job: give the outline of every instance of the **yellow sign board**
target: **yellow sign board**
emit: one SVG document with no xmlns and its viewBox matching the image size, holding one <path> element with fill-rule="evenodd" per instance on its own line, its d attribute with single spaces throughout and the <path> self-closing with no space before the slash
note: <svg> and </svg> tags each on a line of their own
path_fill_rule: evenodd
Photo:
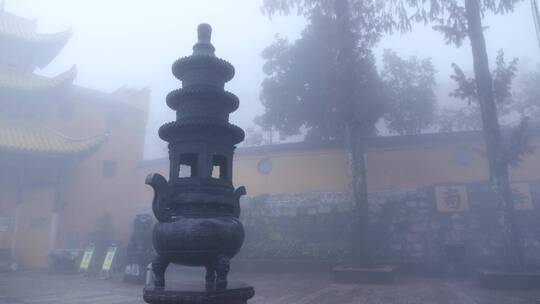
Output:
<svg viewBox="0 0 540 304">
<path fill-rule="evenodd" d="M 437 206 L 438 211 L 446 213 L 453 212 L 460 212 L 465 211 L 469 209 L 469 205 L 467 191 L 466 186 L 451 185 L 449 186 L 439 186 L 435 187 L 436 200 Z"/>
<path fill-rule="evenodd" d="M 512 183 L 511 185 L 514 207 L 514 209 L 519 210 L 529 210 L 533 209 L 533 204 L 530 186 L 528 183 Z"/>
<path fill-rule="evenodd" d="M 84 252 L 83 257 L 80 264 L 80 270 L 88 270 L 90 263 L 91 260 L 94 253 L 95 248 L 93 244 L 91 244 L 86 247 Z"/>
<path fill-rule="evenodd" d="M 438 211 L 446 213 L 451 212 L 459 212 L 469 210 L 469 204 L 466 186 L 461 185 L 445 185 L 443 186 L 436 186 L 435 191 L 437 207 Z M 534 208 L 531 191 L 529 183 L 522 182 L 524 183 L 512 183 L 511 186 L 514 203 L 514 210 L 530 210 Z"/>
<path fill-rule="evenodd" d="M 104 260 L 102 267 L 102 271 L 107 272 L 111 269 L 112 264 L 116 253 L 117 247 L 113 246 L 112 246 L 108 248 L 107 253 Z"/>
</svg>

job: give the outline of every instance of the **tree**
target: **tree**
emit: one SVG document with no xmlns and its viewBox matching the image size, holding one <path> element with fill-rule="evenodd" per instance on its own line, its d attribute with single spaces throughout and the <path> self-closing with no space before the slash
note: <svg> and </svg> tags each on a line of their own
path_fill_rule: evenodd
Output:
<svg viewBox="0 0 540 304">
<path fill-rule="evenodd" d="M 265 129 L 275 128 L 283 138 L 302 133 L 306 133 L 306 140 L 311 141 L 332 140 L 345 141 L 344 125 L 341 123 L 350 110 L 344 105 L 335 100 L 339 90 L 336 86 L 337 61 L 336 22 L 329 15 L 324 15 L 319 11 L 312 16 L 309 24 L 303 32 L 300 39 L 292 43 L 278 36 L 274 43 L 263 51 L 262 55 L 266 62 L 263 68 L 266 77 L 262 84 L 261 99 L 266 112 L 254 120 Z M 352 66 L 359 79 L 355 86 L 355 94 L 367 94 L 371 99 L 356 98 L 352 106 L 361 110 L 365 107 L 371 107 L 378 112 L 371 111 L 372 116 L 365 115 L 362 119 L 371 121 L 366 133 L 371 135 L 374 131 L 374 123 L 380 116 L 382 106 L 377 96 L 381 84 L 376 70 L 372 53 L 368 50 L 359 50 L 355 55 Z M 364 114 L 359 111 L 358 115 Z"/>
<path fill-rule="evenodd" d="M 525 73 L 520 79 L 515 97 L 517 99 L 514 103 L 513 110 L 522 116 L 526 116 L 531 119 L 531 123 L 537 127 L 540 126 L 540 85 L 540 65 L 534 71 Z"/>
<path fill-rule="evenodd" d="M 491 187 L 497 199 L 497 204 L 502 211 L 499 212 L 499 220 L 504 230 L 503 235 L 504 260 L 505 268 L 514 270 L 523 269 L 523 256 L 520 238 L 513 216 L 513 201 L 508 172 L 509 160 L 502 138 L 496 105 L 494 83 L 493 78 L 490 72 L 482 19 L 486 12 L 492 12 L 497 14 L 510 13 L 514 8 L 515 4 L 522 0 L 388 0 L 386 9 L 396 9 L 394 15 L 398 17 L 392 26 L 409 31 L 412 21 L 429 22 L 435 24 L 434 28 L 444 34 L 446 41 L 459 47 L 467 37 L 470 41 L 474 67 L 474 82 L 479 103 L 486 151 L 489 167 L 489 174 Z M 408 14 L 412 9 L 412 15 Z"/>
<path fill-rule="evenodd" d="M 439 117 L 439 126 L 441 131 L 465 131 L 480 130 L 482 127 L 482 122 L 475 80 L 467 76 L 465 72 L 457 65 L 453 63 L 454 74 L 450 77 L 456 82 L 457 88 L 449 96 L 466 101 L 467 106 L 456 109 L 443 109 Z M 512 91 L 513 83 L 516 76 L 518 59 L 514 59 L 507 63 L 504 57 L 504 53 L 501 49 L 498 53 L 495 64 L 495 68 L 492 72 L 492 76 L 494 84 L 494 97 L 501 124 L 508 126 L 516 121 L 516 114 L 524 118 L 525 116 L 520 107 L 521 102 L 514 98 Z"/>
<path fill-rule="evenodd" d="M 416 57 L 411 57 L 406 60 L 401 58 L 393 51 L 389 50 L 385 50 L 383 57 L 383 65 L 382 78 L 384 82 L 385 90 L 389 96 L 389 100 L 385 117 L 388 128 L 392 131 L 401 135 L 411 135 L 418 134 L 433 124 L 436 107 L 436 97 L 433 89 L 436 83 L 435 78 L 435 69 L 430 59 L 426 59 L 420 60 Z"/>
<path fill-rule="evenodd" d="M 332 92 L 329 84 L 336 55 L 334 34 L 335 30 L 335 25 L 331 18 L 318 13 L 311 18 L 310 23 L 303 32 L 301 37 L 293 44 L 279 36 L 274 43 L 263 51 L 262 55 L 266 62 L 263 68 L 267 78 L 262 82 L 261 100 L 265 110 L 264 114 L 256 118 L 256 122 L 266 129 L 273 127 L 278 130 L 282 139 L 305 132 L 307 140 L 335 140 L 343 139 L 343 129 L 335 122 L 339 120 L 337 110 L 337 105 L 332 102 Z"/>
<path fill-rule="evenodd" d="M 472 104 L 470 105 L 466 105 L 462 107 L 456 108 L 442 108 L 436 116 L 438 130 L 441 132 L 471 131 L 478 131 L 482 129 L 481 120 L 478 105 L 476 104 Z"/>
<path fill-rule="evenodd" d="M 492 73 L 494 85 L 494 97 L 498 113 L 500 113 L 500 122 L 509 129 L 509 124 L 515 124 L 516 120 L 516 116 L 521 116 L 521 121 L 513 131 L 509 132 L 503 133 L 503 144 L 507 161 L 509 165 L 518 165 L 523 154 L 532 152 L 532 147 L 528 146 L 528 140 L 530 136 L 528 131 L 529 117 L 533 110 L 532 108 L 537 107 L 533 102 L 530 108 L 527 101 L 514 98 L 512 92 L 513 82 L 516 76 L 518 59 L 514 59 L 507 64 L 504 58 L 504 53 L 501 49 L 498 54 L 496 60 L 496 66 Z M 450 95 L 468 102 L 468 106 L 457 110 L 451 110 L 447 113 L 442 115 L 443 121 L 441 126 L 449 131 L 460 130 L 481 130 L 481 115 L 478 100 L 478 95 L 474 79 L 467 77 L 460 67 L 454 64 L 454 74 L 450 77 L 455 80 L 458 86 Z M 525 85 L 525 89 L 531 88 Z"/>
<path fill-rule="evenodd" d="M 264 138 L 264 134 L 258 130 L 253 126 L 246 128 L 245 135 L 245 139 L 244 141 L 241 145 L 246 147 L 263 145 L 265 142 Z"/>
<path fill-rule="evenodd" d="M 307 16 L 309 22 L 300 39 L 291 45 L 285 40 L 279 39 L 262 53 L 267 62 L 264 68 L 268 77 L 263 83 L 261 98 L 267 112 L 257 120 L 264 127 L 274 126 L 283 136 L 292 135 L 305 130 L 307 140 L 341 140 L 346 142 L 349 153 L 350 184 L 354 208 L 358 216 L 354 226 L 353 254 L 355 262 L 359 264 L 368 264 L 370 259 L 367 244 L 367 216 L 368 212 L 366 174 L 364 159 L 363 138 L 374 133 L 376 123 L 382 114 L 383 106 L 382 85 L 376 70 L 371 48 L 381 37 L 383 24 L 377 16 L 377 6 L 373 2 L 340 0 L 330 1 L 279 1 L 267 0 L 264 7 L 265 11 L 271 15 L 279 11 L 287 14 L 292 7 L 296 7 Z"/>
</svg>

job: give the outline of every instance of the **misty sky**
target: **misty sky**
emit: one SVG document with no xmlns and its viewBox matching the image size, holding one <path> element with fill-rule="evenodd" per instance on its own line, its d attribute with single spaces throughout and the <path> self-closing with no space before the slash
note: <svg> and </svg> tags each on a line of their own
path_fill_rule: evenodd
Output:
<svg viewBox="0 0 540 304">
<path fill-rule="evenodd" d="M 235 79 L 228 84 L 227 89 L 240 97 L 241 103 L 240 109 L 232 116 L 232 121 L 244 128 L 250 126 L 255 115 L 263 112 L 259 100 L 260 85 L 263 79 L 261 51 L 272 42 L 276 33 L 293 40 L 297 38 L 304 25 L 304 19 L 294 16 L 268 18 L 260 13 L 261 0 L 97 0 L 6 0 L 5 6 L 6 10 L 25 17 L 38 19 L 39 29 L 43 32 L 59 31 L 71 27 L 74 35 L 64 50 L 46 69 L 37 73 L 52 75 L 65 71 L 75 63 L 79 69 L 76 84 L 108 92 L 123 86 L 139 88 L 148 86 L 153 90 L 147 137 L 146 157 L 151 158 L 163 155 L 163 146 L 157 135 L 157 128 L 166 121 L 174 119 L 173 111 L 165 106 L 165 94 L 181 85 L 170 73 L 170 66 L 177 58 L 191 54 L 191 48 L 196 40 L 196 26 L 202 22 L 208 22 L 214 27 L 213 40 L 218 55 L 234 64 L 237 72 Z M 489 28 L 486 35 L 492 64 L 498 49 L 504 49 L 508 59 L 518 56 L 521 70 L 536 66 L 540 61 L 540 52 L 536 39 L 529 1 L 522 1 L 514 14 L 503 16 L 488 16 L 484 22 Z M 459 51 L 452 46 L 446 46 L 441 35 L 428 27 L 417 26 L 412 34 L 387 36 L 377 48 L 378 58 L 384 48 L 392 48 L 402 56 L 417 55 L 421 57 L 431 57 L 438 70 L 438 82 L 448 87 L 451 62 L 456 62 L 466 70 L 471 70 L 470 48 L 467 41 Z"/>
</svg>

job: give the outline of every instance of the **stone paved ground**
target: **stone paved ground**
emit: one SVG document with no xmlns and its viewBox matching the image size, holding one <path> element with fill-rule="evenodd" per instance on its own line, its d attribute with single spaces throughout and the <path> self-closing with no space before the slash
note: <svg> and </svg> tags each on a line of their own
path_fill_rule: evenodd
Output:
<svg viewBox="0 0 540 304">
<path fill-rule="evenodd" d="M 494 291 L 479 289 L 473 279 L 400 278 L 394 285 L 344 285 L 332 284 L 330 276 L 321 274 L 268 274 L 236 273 L 233 278 L 252 283 L 256 288 L 256 296 L 248 303 L 253 304 L 330 304 L 352 303 L 357 304 L 502 304 L 540 304 L 540 291 Z M 78 275 L 53 275 L 36 272 L 20 272 L 16 273 L 0 273 L 0 304 L 141 304 L 141 286 L 123 284 L 117 280 L 105 280 L 93 277 L 85 277 Z M 192 280 L 195 273 L 172 269 L 182 274 L 171 275 L 171 280 Z"/>
</svg>

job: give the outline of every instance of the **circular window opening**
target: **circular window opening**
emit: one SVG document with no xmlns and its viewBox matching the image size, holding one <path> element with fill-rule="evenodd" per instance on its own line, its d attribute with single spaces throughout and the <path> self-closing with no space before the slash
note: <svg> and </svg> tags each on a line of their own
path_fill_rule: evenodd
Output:
<svg viewBox="0 0 540 304">
<path fill-rule="evenodd" d="M 454 161 L 459 165 L 463 166 L 467 166 L 473 163 L 474 159 L 474 154 L 471 148 L 467 147 L 460 146 L 455 149 L 453 155 Z"/>
<path fill-rule="evenodd" d="M 257 167 L 258 172 L 263 175 L 267 175 L 271 173 L 272 169 L 272 163 L 269 158 L 264 158 L 259 161 Z"/>
</svg>

